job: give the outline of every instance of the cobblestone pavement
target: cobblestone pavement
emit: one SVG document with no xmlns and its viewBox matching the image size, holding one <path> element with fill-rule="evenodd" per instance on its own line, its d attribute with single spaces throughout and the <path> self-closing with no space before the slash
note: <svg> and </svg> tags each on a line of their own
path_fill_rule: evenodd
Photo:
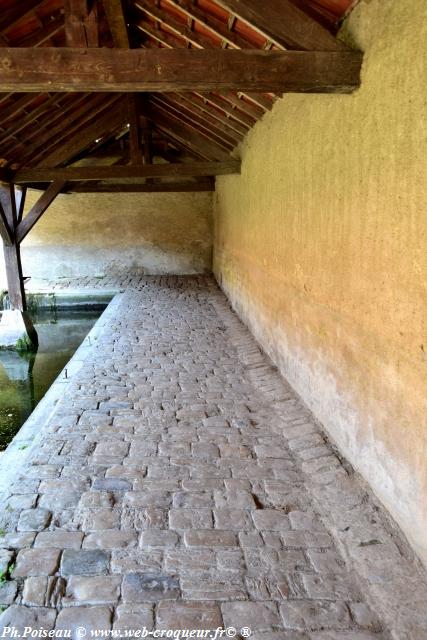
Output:
<svg viewBox="0 0 427 640">
<path fill-rule="evenodd" d="M 304 405 L 282 379 L 229 307 L 225 298 L 210 277 L 144 277 L 122 295 L 119 311 L 68 390 L 30 453 L 23 475 L 15 477 L 3 502 L 0 601 L 4 607 L 0 625 L 52 629 L 89 629 L 205 629 L 221 627 L 251 628 L 255 640 L 385 640 L 426 640 L 427 578 L 396 529 L 348 464 L 342 461 Z"/>
</svg>

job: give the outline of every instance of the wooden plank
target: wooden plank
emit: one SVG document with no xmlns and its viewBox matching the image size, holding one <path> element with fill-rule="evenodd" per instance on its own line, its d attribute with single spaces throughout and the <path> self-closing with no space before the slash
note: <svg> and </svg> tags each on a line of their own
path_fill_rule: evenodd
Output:
<svg viewBox="0 0 427 640">
<path fill-rule="evenodd" d="M 209 162 L 144 165 L 81 167 L 21 169 L 17 171 L 14 177 L 14 182 L 20 184 L 53 181 L 58 182 L 62 181 L 71 182 L 86 180 L 112 180 L 141 178 L 206 176 L 233 174 L 240 172 L 240 161 L 230 159 L 225 162 Z M 25 217 L 22 224 L 26 221 Z"/>
<path fill-rule="evenodd" d="M 64 12 L 66 39 L 67 47 L 80 47 L 84 48 L 91 47 L 98 47 L 99 43 L 97 8 L 96 2 L 89 3 L 89 0 L 64 0 Z"/>
<path fill-rule="evenodd" d="M 162 183 L 154 182 L 147 184 L 101 184 L 87 183 L 83 185 L 72 185 L 69 190 L 70 192 L 83 193 L 110 193 L 114 192 L 125 193 L 143 193 L 200 192 L 215 191 L 215 180 L 208 178 L 198 181 L 190 181 Z"/>
<path fill-rule="evenodd" d="M 354 51 L 271 51 L 249 50 L 138 49 L 132 50 L 119 49 L 17 48 L 0 48 L 0 91 L 16 91 L 39 92 L 48 90 L 58 92 L 79 91 L 132 92 L 204 91 L 237 90 L 256 92 L 314 92 L 348 92 L 359 86 L 362 53 Z"/>
<path fill-rule="evenodd" d="M 34 226 L 56 197 L 65 186 L 65 182 L 61 180 L 54 180 L 52 183 L 38 200 L 27 214 L 18 225 L 16 234 L 18 243 L 21 243 L 26 236 Z"/>
<path fill-rule="evenodd" d="M 274 44 L 294 49 L 311 51 L 329 51 L 346 50 L 346 45 L 335 39 L 333 35 L 322 26 L 294 5 L 288 0 L 268 0 L 268 2 L 260 2 L 260 0 L 217 0 L 217 4 L 234 14 L 271 40 Z"/>
<path fill-rule="evenodd" d="M 128 33 L 121 0 L 102 0 L 111 33 L 113 38 L 114 46 L 117 48 L 122 48 L 126 49 L 130 47 Z"/>
</svg>

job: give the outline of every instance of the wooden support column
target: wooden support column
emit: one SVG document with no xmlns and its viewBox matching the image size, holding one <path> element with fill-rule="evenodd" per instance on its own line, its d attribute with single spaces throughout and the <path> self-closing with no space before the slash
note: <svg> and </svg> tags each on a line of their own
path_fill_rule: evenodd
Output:
<svg viewBox="0 0 427 640">
<path fill-rule="evenodd" d="M 22 268 L 20 247 L 19 243 L 15 242 L 11 245 L 4 245 L 3 250 L 4 254 L 6 274 L 10 306 L 12 310 L 17 310 L 23 312 L 27 309 Z"/>
<path fill-rule="evenodd" d="M 130 153 L 131 164 L 136 165 L 142 164 L 143 158 L 142 146 L 141 145 L 142 131 L 139 119 L 139 99 L 138 94 L 132 94 L 128 96 L 127 102 L 128 106 L 129 131 Z"/>
<path fill-rule="evenodd" d="M 17 310 L 21 312 L 26 311 L 26 302 L 20 250 L 20 245 L 16 238 L 17 218 L 15 191 L 13 185 L 9 185 L 0 187 L 0 199 L 2 211 L 2 223 L 7 226 L 9 237 L 3 238 L 4 244 L 3 248 L 10 306 L 12 310 Z"/>
<path fill-rule="evenodd" d="M 66 41 L 67 47 L 86 48 L 99 46 L 97 3 L 92 0 L 64 0 L 65 23 Z"/>
<path fill-rule="evenodd" d="M 26 303 L 21 258 L 20 245 L 22 241 L 51 203 L 59 192 L 65 187 L 64 181 L 54 181 L 34 205 L 25 218 L 22 219 L 25 194 L 25 189 L 15 189 L 14 185 L 0 186 L 0 234 L 3 240 L 3 246 L 9 297 L 12 310 L 26 311 Z"/>
<path fill-rule="evenodd" d="M 153 149 L 152 148 L 152 121 L 148 118 L 149 100 L 148 95 L 144 94 L 141 98 L 140 117 L 140 125 L 142 130 L 143 142 L 143 148 L 144 152 L 143 161 L 144 164 L 152 164 Z"/>
</svg>

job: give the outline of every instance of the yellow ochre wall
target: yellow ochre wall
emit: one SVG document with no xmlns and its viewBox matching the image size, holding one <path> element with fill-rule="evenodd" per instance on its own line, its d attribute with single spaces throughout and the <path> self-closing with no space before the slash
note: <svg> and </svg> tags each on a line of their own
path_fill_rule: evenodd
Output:
<svg viewBox="0 0 427 640">
<path fill-rule="evenodd" d="M 102 193 L 59 195 L 24 241 L 22 247 L 22 258 L 24 274 L 32 277 L 32 281 L 50 281 L 62 278 L 117 276 L 133 268 L 148 274 L 181 274 L 211 272 L 212 259 L 212 193 Z M 39 192 L 31 191 L 27 197 L 26 208 L 29 209 L 39 196 Z M 0 284 L 5 284 L 5 275 L 0 271 Z"/>
<path fill-rule="evenodd" d="M 238 312 L 353 465 L 360 471 L 403 529 L 420 557 L 427 563 L 427 71 L 427 0 L 362 0 L 346 22 L 343 33 L 365 52 L 361 88 L 351 95 L 285 95 L 255 127 L 242 145 L 242 175 L 218 178 L 215 205 L 214 272 Z"/>
</svg>

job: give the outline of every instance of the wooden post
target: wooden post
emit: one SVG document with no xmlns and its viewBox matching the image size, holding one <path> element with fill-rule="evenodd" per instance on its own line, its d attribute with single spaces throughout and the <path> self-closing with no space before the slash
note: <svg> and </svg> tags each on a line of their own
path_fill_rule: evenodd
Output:
<svg viewBox="0 0 427 640">
<path fill-rule="evenodd" d="M 16 236 L 17 222 L 17 215 L 14 186 L 11 184 L 7 187 L 0 187 L 0 201 L 10 232 L 10 243 L 5 243 L 3 248 L 8 289 L 10 304 L 12 310 L 17 310 L 22 312 L 26 311 L 26 303 L 20 251 L 20 246 Z"/>
<path fill-rule="evenodd" d="M 4 255 L 10 307 L 13 310 L 18 310 L 22 312 L 27 310 L 23 276 L 20 251 L 20 245 L 15 241 L 11 246 L 4 245 L 3 249 Z"/>
<path fill-rule="evenodd" d="M 143 138 L 144 148 L 143 163 L 150 165 L 152 164 L 152 125 L 151 121 L 147 116 L 149 106 L 148 97 L 145 93 L 141 97 L 140 126 L 141 124 Z"/>
</svg>

